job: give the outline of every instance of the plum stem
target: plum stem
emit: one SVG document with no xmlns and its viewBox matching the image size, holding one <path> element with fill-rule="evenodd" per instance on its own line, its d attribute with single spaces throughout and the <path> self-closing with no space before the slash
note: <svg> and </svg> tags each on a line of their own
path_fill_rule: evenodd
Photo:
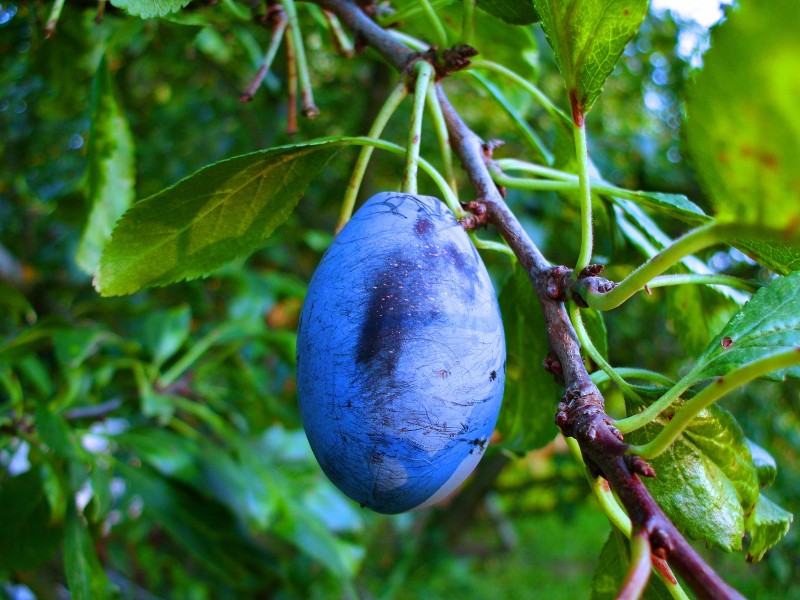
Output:
<svg viewBox="0 0 800 600">
<path fill-rule="evenodd" d="M 374 150 L 373 146 L 365 145 L 360 152 L 347 186 L 336 230 L 340 231 L 352 216 L 358 194 L 371 157 Z M 404 82 L 400 82 L 392 91 L 379 111 L 367 135 L 371 138 L 379 138 L 389 120 L 408 93 L 407 87 Z"/>
<path fill-rule="evenodd" d="M 404 193 L 417 194 L 417 175 L 421 141 L 423 117 L 427 90 L 434 73 L 433 65 L 424 60 L 418 60 L 414 66 L 415 78 L 412 112 L 408 138 L 405 166 L 401 189 Z"/>
</svg>

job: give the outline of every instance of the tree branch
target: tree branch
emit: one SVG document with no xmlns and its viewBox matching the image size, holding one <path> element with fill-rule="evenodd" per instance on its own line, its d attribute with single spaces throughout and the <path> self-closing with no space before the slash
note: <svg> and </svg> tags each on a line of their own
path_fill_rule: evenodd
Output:
<svg viewBox="0 0 800 600">
<path fill-rule="evenodd" d="M 639 476 L 655 476 L 654 471 L 643 459 L 625 454 L 628 447 L 604 410 L 604 398 L 591 380 L 581 357 L 580 346 L 564 305 L 567 298 L 569 270 L 563 267 L 552 267 L 533 242 L 503 199 L 488 170 L 491 150 L 464 122 L 448 100 L 441 86 L 437 84 L 437 91 L 454 153 L 458 156 L 476 194 L 476 201 L 469 204 L 485 212 L 486 220 L 497 228 L 525 269 L 539 297 L 545 317 L 550 348 L 558 360 L 566 391 L 555 420 L 564 435 L 576 438 L 586 463 L 593 472 L 603 476 L 617 495 L 630 517 L 634 531 L 644 531 L 655 558 L 668 560 L 701 599 L 743 598 L 738 592 L 726 584 L 703 560 L 664 514 L 642 482 Z M 333 12 L 357 34 L 361 36 L 393 66 L 402 72 L 418 55 L 395 40 L 368 17 L 355 3 L 344 0 L 317 0 L 322 7 Z"/>
</svg>

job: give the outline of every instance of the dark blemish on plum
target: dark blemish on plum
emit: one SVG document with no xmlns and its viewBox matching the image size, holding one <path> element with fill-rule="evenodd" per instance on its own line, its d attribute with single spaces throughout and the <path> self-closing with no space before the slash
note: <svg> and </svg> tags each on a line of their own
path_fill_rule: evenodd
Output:
<svg viewBox="0 0 800 600">
<path fill-rule="evenodd" d="M 438 377 L 442 379 L 447 379 L 445 378 L 449 377 L 450 373 L 448 370 L 442 369 L 436 372 L 436 373 Z"/>
<path fill-rule="evenodd" d="M 429 233 L 435 229 L 435 225 L 429 220 L 421 216 L 417 221 L 415 227 L 415 231 L 419 236 L 423 236 Z"/>
<path fill-rule="evenodd" d="M 489 377 L 490 381 L 495 381 L 497 377 L 497 372 L 494 370 L 492 370 Z"/>
</svg>

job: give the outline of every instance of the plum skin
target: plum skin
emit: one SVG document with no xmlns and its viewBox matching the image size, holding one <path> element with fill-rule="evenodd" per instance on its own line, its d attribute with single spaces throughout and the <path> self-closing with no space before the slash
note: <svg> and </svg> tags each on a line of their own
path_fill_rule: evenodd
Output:
<svg viewBox="0 0 800 600">
<path fill-rule="evenodd" d="M 506 358 L 503 328 L 495 292 L 480 256 L 450 210 L 435 197 L 386 192 L 370 197 L 332 242 L 311 280 L 301 314 L 297 342 L 297 390 L 303 426 L 315 456 L 329 479 L 351 498 L 377 512 L 393 514 L 428 506 L 447 496 L 472 472 L 483 454 L 495 425 L 502 400 Z"/>
</svg>

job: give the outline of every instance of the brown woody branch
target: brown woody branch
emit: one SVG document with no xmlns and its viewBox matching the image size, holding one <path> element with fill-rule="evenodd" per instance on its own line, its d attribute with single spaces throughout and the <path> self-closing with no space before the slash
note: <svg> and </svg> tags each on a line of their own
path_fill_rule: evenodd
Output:
<svg viewBox="0 0 800 600">
<path fill-rule="evenodd" d="M 565 267 L 552 267 L 527 234 L 507 205 L 491 177 L 486 162 L 490 160 L 484 143 L 464 122 L 448 100 L 441 86 L 436 86 L 454 152 L 458 156 L 475 192 L 476 200 L 470 204 L 483 219 L 497 228 L 524 267 L 535 288 L 543 309 L 551 351 L 556 357 L 566 390 L 555 420 L 564 435 L 575 438 L 580 446 L 585 462 L 593 474 L 603 476 L 617 495 L 630 517 L 634 532 L 646 532 L 655 564 L 665 559 L 681 575 L 698 597 L 711 599 L 742 598 L 740 594 L 726 583 L 699 555 L 661 510 L 641 480 L 640 476 L 655 476 L 652 469 L 644 460 L 625 454 L 628 446 L 605 412 L 603 396 L 591 380 L 582 359 L 580 345 L 565 308 L 569 283 Z M 334 13 L 399 71 L 405 71 L 418 55 L 395 40 L 367 16 L 354 2 L 346 0 L 318 0 L 318 4 Z"/>
</svg>

